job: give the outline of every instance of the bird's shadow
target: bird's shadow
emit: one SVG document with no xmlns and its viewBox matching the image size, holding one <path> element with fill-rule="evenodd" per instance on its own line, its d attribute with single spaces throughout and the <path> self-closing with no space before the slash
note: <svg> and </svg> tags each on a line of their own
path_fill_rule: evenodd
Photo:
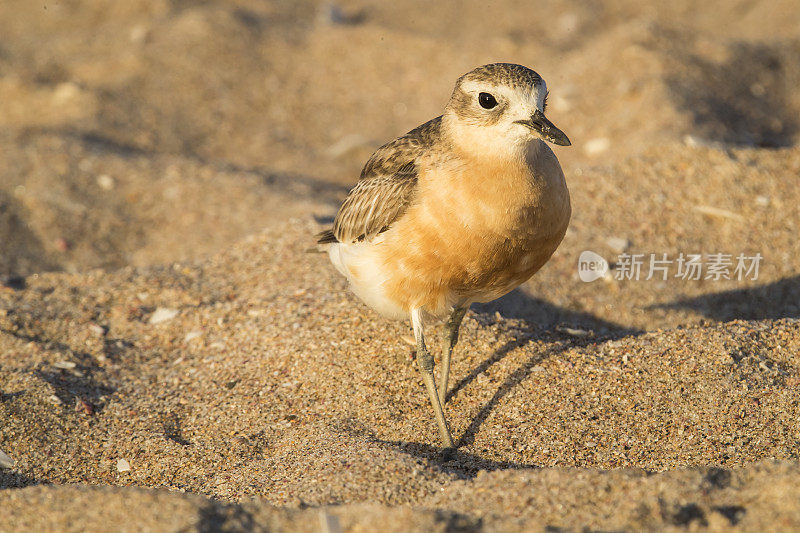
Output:
<svg viewBox="0 0 800 533">
<path fill-rule="evenodd" d="M 760 286 L 730 290 L 696 297 L 676 300 L 672 302 L 653 305 L 649 308 L 677 309 L 681 308 L 693 310 L 717 321 L 728 321 L 737 319 L 746 320 L 758 320 L 788 318 L 800 318 L 800 274 Z"/>
<path fill-rule="evenodd" d="M 566 309 L 526 294 L 523 290 L 518 289 L 491 303 L 476 305 L 472 307 L 476 319 L 485 324 L 505 319 L 514 319 L 515 335 L 450 388 L 446 399 L 451 398 L 467 386 L 494 364 L 500 362 L 511 352 L 537 340 L 544 341 L 549 347 L 542 352 L 533 354 L 512 371 L 492 396 L 473 418 L 457 442 L 457 447 L 461 448 L 472 444 L 482 425 L 504 397 L 527 378 L 535 368 L 548 358 L 559 354 L 568 349 L 628 336 L 640 335 L 642 331 L 611 322 L 587 313 Z M 445 471 L 453 473 L 465 478 L 471 478 L 480 470 L 516 469 L 533 468 L 537 466 L 511 461 L 497 462 L 458 449 L 451 457 L 443 457 L 441 448 L 419 443 L 375 440 L 396 447 L 405 453 L 435 462 Z M 570 333 L 555 329 L 559 324 L 577 330 Z"/>
<path fill-rule="evenodd" d="M 515 290 L 494 302 L 472 306 L 479 320 L 490 321 L 498 317 L 516 319 L 517 333 L 514 338 L 510 339 L 450 388 L 446 398 L 450 399 L 493 365 L 499 362 L 515 349 L 523 347 L 535 340 L 543 340 L 550 345 L 544 353 L 536 353 L 515 369 L 500 386 L 493 396 L 474 418 L 459 441 L 459 447 L 471 444 L 480 427 L 502 398 L 528 377 L 534 368 L 548 358 L 570 348 L 641 334 L 642 331 L 599 318 L 589 313 L 562 308 L 541 299 L 530 296 L 520 289 Z M 571 329 L 558 330 L 559 326 L 566 326 Z M 570 334 L 565 331 L 578 330 Z"/>
<path fill-rule="evenodd" d="M 442 448 L 425 443 L 418 442 L 392 441 L 375 438 L 374 441 L 384 445 L 393 447 L 402 452 L 418 459 L 422 459 L 435 466 L 443 472 L 455 475 L 462 479 L 472 479 L 481 471 L 508 470 L 535 469 L 540 465 L 511 461 L 496 461 L 459 449 L 449 452 L 445 452 Z"/>
<path fill-rule="evenodd" d="M 515 319 L 523 321 L 532 329 L 546 330 L 562 325 L 591 331 L 599 336 L 607 336 L 616 337 L 633 334 L 639 331 L 599 317 L 587 312 L 573 310 L 555 305 L 545 300 L 531 296 L 523 289 L 517 288 L 504 296 L 491 302 L 482 304 L 473 304 L 470 309 L 479 317 L 485 317 L 490 321 L 499 314 L 504 319 Z"/>
</svg>

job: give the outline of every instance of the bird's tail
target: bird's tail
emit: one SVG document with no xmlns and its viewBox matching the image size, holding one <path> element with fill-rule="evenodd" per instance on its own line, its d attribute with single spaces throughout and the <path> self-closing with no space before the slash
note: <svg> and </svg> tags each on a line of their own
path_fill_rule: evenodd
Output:
<svg viewBox="0 0 800 533">
<path fill-rule="evenodd" d="M 317 241 L 317 246 L 311 248 L 305 249 L 306 253 L 327 253 L 326 246 L 320 246 L 339 242 L 335 236 L 332 230 L 328 229 L 319 233 L 314 236 Z"/>
<path fill-rule="evenodd" d="M 329 244 L 339 242 L 331 229 L 329 229 L 316 234 L 315 237 L 317 240 L 317 244 Z"/>
</svg>

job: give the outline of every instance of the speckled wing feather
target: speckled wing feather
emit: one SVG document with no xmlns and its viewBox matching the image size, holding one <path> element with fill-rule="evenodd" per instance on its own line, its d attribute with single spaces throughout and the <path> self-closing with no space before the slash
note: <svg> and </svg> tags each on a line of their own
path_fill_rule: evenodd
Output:
<svg viewBox="0 0 800 533">
<path fill-rule="evenodd" d="M 417 169 L 416 160 L 425 150 L 434 144 L 439 136 L 441 117 L 437 117 L 411 131 L 407 134 L 379 148 L 370 158 L 362 171 L 359 181 L 351 191 L 341 207 L 334 221 L 333 229 L 318 234 L 318 243 L 323 244 L 337 242 L 349 243 L 369 240 L 388 229 L 406 210 L 413 199 L 417 183 Z"/>
</svg>

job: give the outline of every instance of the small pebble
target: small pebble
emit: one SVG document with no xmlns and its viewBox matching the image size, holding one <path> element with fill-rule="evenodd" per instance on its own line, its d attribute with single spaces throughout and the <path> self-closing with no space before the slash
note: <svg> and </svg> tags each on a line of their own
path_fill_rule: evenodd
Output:
<svg viewBox="0 0 800 533">
<path fill-rule="evenodd" d="M 584 146 L 584 150 L 587 155 L 597 155 L 606 151 L 609 149 L 611 144 L 609 139 L 604 137 L 592 139 L 586 142 Z"/>
<path fill-rule="evenodd" d="M 98 186 L 105 191 L 109 191 L 115 188 L 115 180 L 110 176 L 106 174 L 101 174 L 103 175 L 98 176 L 96 181 Z"/>
<path fill-rule="evenodd" d="M 55 405 L 63 405 L 63 401 L 56 395 L 51 395 L 47 398 L 50 403 L 51 403 Z"/>
<path fill-rule="evenodd" d="M 132 43 L 138 44 L 144 41 L 148 34 L 148 30 L 146 26 L 141 25 L 137 25 L 132 27 L 130 31 L 129 37 Z"/>
<path fill-rule="evenodd" d="M 65 252 L 69 250 L 70 249 L 70 245 L 68 241 L 64 238 L 63 237 L 59 237 L 54 240 L 54 245 L 57 250 L 61 252 Z"/>
<path fill-rule="evenodd" d="M 564 333 L 571 336 L 578 337 L 586 337 L 594 335 L 591 331 L 583 330 L 584 329 L 573 328 L 565 326 L 558 326 L 554 329 L 559 332 Z"/>
<path fill-rule="evenodd" d="M 80 95 L 81 91 L 80 87 L 76 84 L 72 82 L 62 82 L 57 85 L 52 95 L 54 102 L 60 105 L 64 104 Z"/>
<path fill-rule="evenodd" d="M 606 243 L 614 252 L 621 253 L 625 252 L 630 246 L 631 242 L 627 239 L 613 236 L 606 239 Z"/>
<path fill-rule="evenodd" d="M 116 468 L 118 472 L 127 472 L 131 470 L 131 467 L 129 462 L 125 459 L 119 459 L 116 463 Z"/>
<path fill-rule="evenodd" d="M 59 361 L 54 363 L 53 362 L 53 367 L 60 369 L 68 370 L 73 369 L 76 367 L 76 363 L 69 361 Z"/>
<path fill-rule="evenodd" d="M 174 318 L 178 315 L 179 311 L 175 309 L 160 307 L 151 315 L 149 320 L 149 324 L 157 324 L 165 322 L 170 320 Z"/>
<path fill-rule="evenodd" d="M 94 415 L 94 407 L 89 403 L 82 398 L 78 398 L 76 402 L 75 409 L 77 412 L 82 410 L 85 414 L 90 415 Z"/>
<path fill-rule="evenodd" d="M 726 218 L 735 220 L 740 221 L 745 221 L 744 217 L 739 214 L 733 212 L 729 210 L 724 209 L 706 205 L 697 205 L 693 207 L 697 211 L 703 214 L 715 217 Z"/>
<path fill-rule="evenodd" d="M 188 332 L 185 336 L 183 341 L 188 342 L 201 336 L 203 332 L 200 330 L 195 330 Z"/>
<path fill-rule="evenodd" d="M 95 335 L 99 337 L 103 337 L 106 333 L 106 329 L 104 327 L 94 323 L 90 323 L 88 327 L 91 332 Z"/>
<path fill-rule="evenodd" d="M 725 148 L 725 146 L 723 143 L 702 138 L 691 134 L 686 134 L 683 139 L 685 145 L 689 147 L 696 148 L 708 148 L 712 149 L 721 150 Z"/>
<path fill-rule="evenodd" d="M 13 467 L 15 463 L 15 461 L 1 450 L 0 451 L 0 468 L 9 469 Z"/>
</svg>

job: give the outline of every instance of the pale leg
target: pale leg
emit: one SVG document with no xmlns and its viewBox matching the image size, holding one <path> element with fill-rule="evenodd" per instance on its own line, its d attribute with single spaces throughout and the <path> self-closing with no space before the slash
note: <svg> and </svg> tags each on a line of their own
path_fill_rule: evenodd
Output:
<svg viewBox="0 0 800 533">
<path fill-rule="evenodd" d="M 412 325 L 417 344 L 417 363 L 431 402 L 442 440 L 444 448 L 453 449 L 453 442 L 444 415 L 437 390 L 434 377 L 434 359 L 428 351 L 425 345 L 421 309 L 415 309 L 411 311 L 411 317 Z"/>
<path fill-rule="evenodd" d="M 449 376 L 451 357 L 453 349 L 458 341 L 459 328 L 468 308 L 468 306 L 454 308 L 446 326 L 445 335 L 442 352 L 441 369 L 439 385 L 439 397 L 442 405 L 446 404 L 446 396 Z"/>
</svg>

